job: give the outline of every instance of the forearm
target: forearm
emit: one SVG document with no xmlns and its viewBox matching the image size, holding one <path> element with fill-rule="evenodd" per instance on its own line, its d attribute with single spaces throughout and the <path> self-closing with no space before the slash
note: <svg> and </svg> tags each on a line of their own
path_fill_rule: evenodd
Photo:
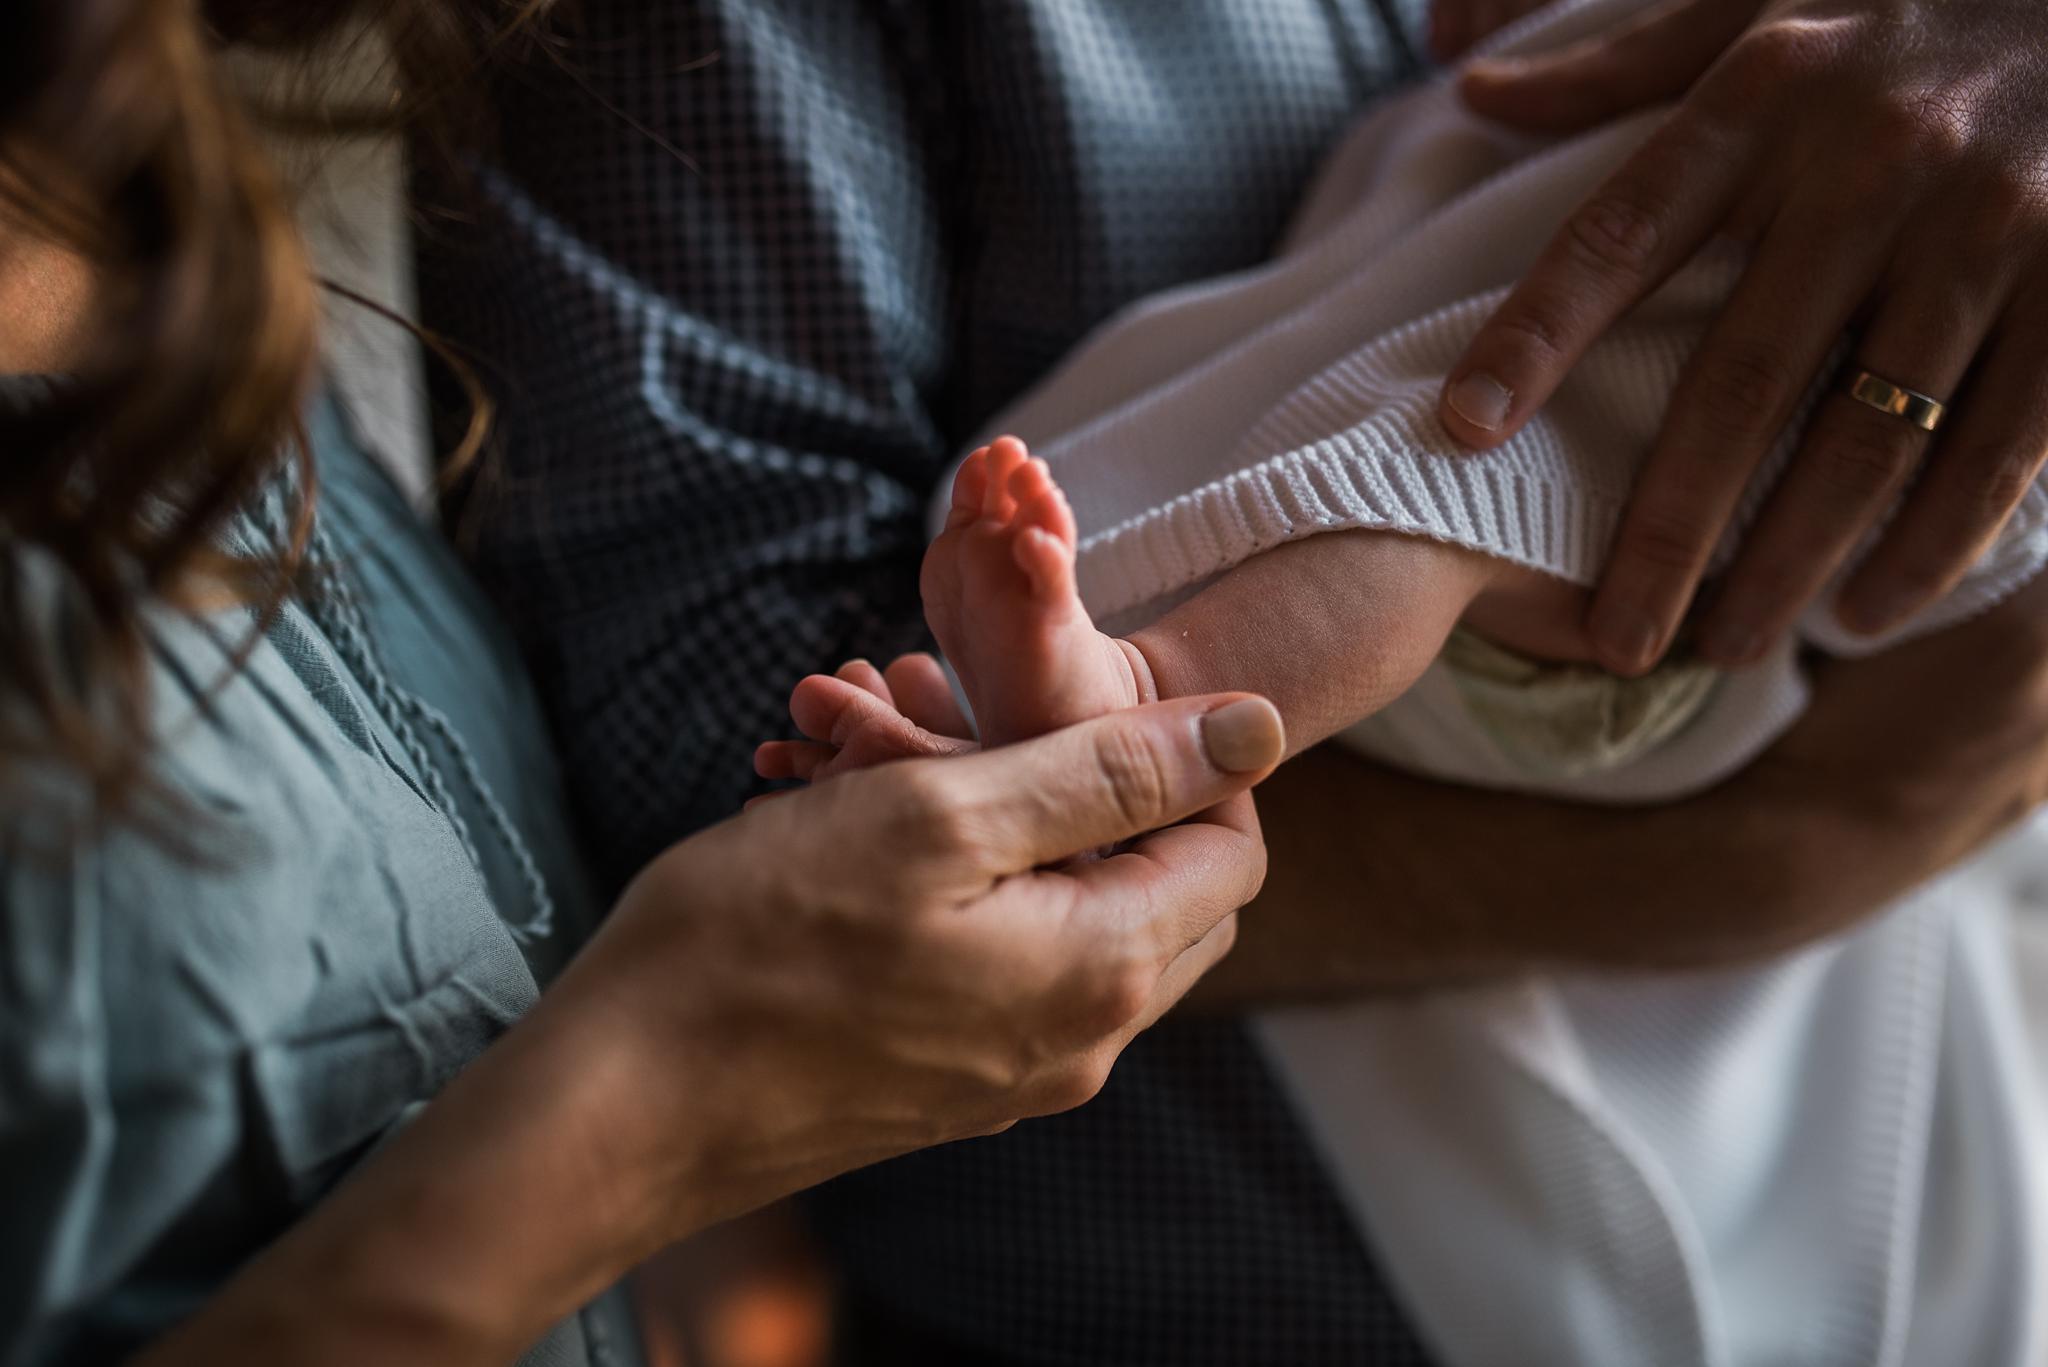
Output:
<svg viewBox="0 0 2048 1367">
<path fill-rule="evenodd" d="M 1237 950 L 1197 991 L 1210 1006 L 1242 1006 L 1441 986 L 1548 968 L 1630 971 L 1705 967 L 1757 960 L 1839 933 L 1968 856 L 2048 796 L 2048 577 L 1972 622 L 1859 661 L 1814 664 L 1810 709 L 1772 748 L 1722 785 L 1684 802 L 1649 808 L 1596 808 L 1453 787 L 1398 774 L 1329 746 L 1298 757 L 1260 788 L 1259 805 L 1271 855 L 1263 895 L 1243 915 Z"/>
<path fill-rule="evenodd" d="M 1764 958 L 1840 930 L 1961 854 L 1914 832 L 1910 813 L 1885 802 L 1815 804 L 1811 779 L 1770 756 L 1713 792 L 1685 803 L 1637 809 L 1596 808 L 1460 788 L 1403 775 L 1327 745 L 1295 759 L 1263 786 L 1258 799 L 1270 852 L 1270 872 L 1261 896 L 1243 913 L 1237 949 L 1191 996 L 1201 1008 L 1230 1009 L 1459 985 L 1548 968 L 1635 971 L 1718 966 Z"/>
</svg>

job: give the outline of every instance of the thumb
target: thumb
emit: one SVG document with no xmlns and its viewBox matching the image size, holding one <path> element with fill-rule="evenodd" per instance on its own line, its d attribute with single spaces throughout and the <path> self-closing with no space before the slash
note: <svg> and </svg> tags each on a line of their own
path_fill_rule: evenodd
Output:
<svg viewBox="0 0 2048 1367">
<path fill-rule="evenodd" d="M 1165 827 L 1243 792 L 1268 775 L 1286 754 L 1284 724 L 1275 706 L 1261 696 L 1225 694 L 1172 700 L 1116 712 L 1027 741 L 964 757 L 930 762 L 955 823 L 973 831 L 981 874 L 1007 876 Z"/>
<path fill-rule="evenodd" d="M 1469 63 L 1460 79 L 1460 94 L 1469 108 L 1479 115 L 1530 130 L 1563 133 L 1578 131 L 1644 107 L 1677 99 L 1701 76 L 1754 19 L 1764 0 L 1665 0 L 1605 33 L 1538 56 L 1482 59 Z"/>
</svg>

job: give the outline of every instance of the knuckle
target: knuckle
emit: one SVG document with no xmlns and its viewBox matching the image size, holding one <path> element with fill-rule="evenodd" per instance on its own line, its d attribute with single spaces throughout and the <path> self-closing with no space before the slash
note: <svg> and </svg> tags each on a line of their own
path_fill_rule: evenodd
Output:
<svg viewBox="0 0 2048 1367">
<path fill-rule="evenodd" d="M 1912 463 L 1914 450 L 1910 436 L 1896 419 L 1884 418 L 1884 428 L 1876 428 L 1859 413 L 1820 436 L 1816 471 L 1830 492 L 1853 501 L 1858 507 L 1874 502 L 1889 491 Z"/>
<path fill-rule="evenodd" d="M 1113 1058 L 1100 1055 L 1091 1055 L 1062 1069 L 1046 1089 L 1045 1104 L 1049 1112 L 1068 1111 L 1086 1104 L 1096 1098 L 1107 1083 Z"/>
<path fill-rule="evenodd" d="M 1569 316 L 1559 305 L 1540 298 L 1525 298 L 1506 306 L 1493 322 L 1491 328 L 1495 335 L 1513 347 L 1529 354 L 1532 361 L 1540 365 L 1556 362 L 1566 354 L 1565 338 L 1569 329 Z"/>
<path fill-rule="evenodd" d="M 987 1083 L 992 1091 L 1000 1095 L 1014 1096 L 1040 1084 L 1048 1073 L 1057 1069 L 1037 1035 L 1021 1026 L 1010 1049 L 988 1065 Z"/>
<path fill-rule="evenodd" d="M 1720 345 L 1702 361 L 1694 389 L 1700 402 L 1694 407 L 1695 417 L 1708 436 L 1731 442 L 1748 441 L 1763 432 L 1786 402 L 1791 388 L 1789 369 L 1780 351 L 1767 344 L 1750 342 Z"/>
<path fill-rule="evenodd" d="M 1997 297 L 2003 266 L 2002 253 L 1992 250 L 1957 252 L 1954 238 L 1941 250 L 1957 258 L 1943 287 L 1931 290 L 1906 287 L 1891 305 L 1905 325 L 1906 335 L 1925 339 L 1937 346 L 1948 346 L 1983 334 L 1988 301 Z M 1936 259 L 1930 255 L 1922 255 L 1921 260 Z"/>
<path fill-rule="evenodd" d="M 1962 454 L 1966 467 L 1979 472 L 1976 478 L 1960 482 L 1957 493 L 1962 505 L 1958 511 L 1974 527 L 1982 528 L 1986 534 L 2007 517 L 2037 480 L 2043 453 L 2023 444 L 2006 443 L 1977 452 Z"/>
<path fill-rule="evenodd" d="M 1100 990 L 1098 1005 L 1103 1015 L 1113 1023 L 1112 1031 L 1122 1029 L 1138 1018 L 1150 1005 L 1158 976 L 1153 966 L 1148 963 L 1128 964 L 1113 974 Z"/>
<path fill-rule="evenodd" d="M 2039 477 L 2040 453 L 2017 447 L 2008 448 L 1991 462 L 1980 491 L 1979 500 L 1985 510 L 2002 520 L 2026 495 Z"/>
<path fill-rule="evenodd" d="M 1118 817 L 1133 830 L 1149 829 L 1164 820 L 1169 800 L 1169 786 L 1166 762 L 1147 735 L 1124 727 L 1101 730 L 1093 742 L 1093 760 Z"/>
<path fill-rule="evenodd" d="M 1829 168 L 1825 197 L 1820 206 L 1822 231 L 1829 246 L 1868 234 L 1871 223 L 1888 221 L 1901 199 L 1902 168 L 1912 163 L 1876 139 L 1867 150 L 1844 156 Z"/>
<path fill-rule="evenodd" d="M 1745 126 L 1754 118 L 1760 97 L 1765 93 L 1747 71 L 1738 46 L 1700 78 L 1685 103 L 1684 113 L 1703 130 L 1715 130 L 1725 133 Z"/>
<path fill-rule="evenodd" d="M 1964 221 L 1976 234 L 1980 245 L 1995 249 L 2005 247 L 2014 237 L 2048 226 L 2048 189 L 2040 168 L 2006 163 L 1994 168 L 1983 176 L 1978 187 L 1973 211 Z"/>
<path fill-rule="evenodd" d="M 1969 105 L 1943 88 L 1889 88 L 1876 95 L 1870 108 L 1870 143 L 1894 167 L 1901 160 L 1924 167 L 1946 165 L 1961 156 L 1971 144 L 1974 130 Z"/>
<path fill-rule="evenodd" d="M 1584 204 L 1567 221 L 1568 240 L 1581 260 L 1599 270 L 1615 275 L 1641 275 L 1652 267 L 1663 239 L 1662 213 L 1646 206 L 1646 196 L 1609 190 Z"/>
<path fill-rule="evenodd" d="M 1101 965 L 1086 975 L 1077 985 L 1070 1018 L 1093 1041 L 1119 1033 L 1142 1014 L 1150 1003 L 1159 976 L 1153 965 L 1131 959 Z"/>
<path fill-rule="evenodd" d="M 1049 1043 L 1049 1034 L 1043 1009 L 1016 1009 L 1003 1017 L 1000 1041 L 977 1064 L 977 1080 L 982 1089 L 994 1096 L 1015 1097 L 1043 1084 L 1048 1076 L 1057 1072 L 1064 1055 Z"/>
<path fill-rule="evenodd" d="M 1736 42 L 1728 53 L 1728 66 L 1751 91 L 1753 96 L 1782 95 L 1787 84 L 1812 80 L 1832 71 L 1840 55 L 1838 42 L 1826 29 L 1792 20 L 1780 20 L 1757 25 Z"/>
<path fill-rule="evenodd" d="M 943 856 L 960 855 L 975 845 L 971 806 L 936 764 L 907 764 L 885 771 L 893 785 L 885 796 L 882 814 L 883 838 L 888 848 L 920 850 Z"/>
<path fill-rule="evenodd" d="M 1670 576 L 1690 574 L 1705 556 L 1711 535 L 1696 519 L 1653 507 L 1643 509 L 1630 521 L 1624 544 L 1624 553 L 1641 567 Z"/>
</svg>

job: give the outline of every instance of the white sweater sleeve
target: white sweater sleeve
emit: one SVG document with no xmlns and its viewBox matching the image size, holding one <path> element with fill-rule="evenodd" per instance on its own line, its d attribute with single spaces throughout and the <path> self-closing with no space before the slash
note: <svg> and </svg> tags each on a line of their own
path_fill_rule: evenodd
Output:
<svg viewBox="0 0 2048 1367">
<path fill-rule="evenodd" d="M 1473 453 L 1453 443 L 1434 416 L 1443 375 L 1561 222 L 1638 144 L 1663 114 L 1654 110 L 1561 143 L 1541 145 L 1472 117 L 1440 81 L 1390 103 L 1363 121 L 1332 157 L 1282 255 L 1258 269 L 1154 296 L 1111 320 L 988 430 L 1021 435 L 1065 486 L 1083 534 L 1077 573 L 1085 601 L 1099 620 L 1145 621 L 1209 578 L 1275 546 L 1323 531 L 1364 527 L 1431 536 L 1584 584 L 1594 583 L 1683 365 L 1738 280 L 1745 263 L 1734 248 L 1708 249 L 1604 336 L 1534 419 L 1496 450 Z M 1578 795 L 1629 801 L 1677 794 L 1716 779 L 1765 745 L 1804 705 L 1794 654 L 1790 650 L 1725 684 L 1684 762 L 1575 784 Z M 2048 564 L 2048 492 L 2036 486 L 1993 548 L 1955 592 L 1887 639 L 1934 629 L 1991 606 Z M 1527 45 L 1558 43 L 1610 17 L 1616 0 L 1563 6 L 1531 27 Z M 1798 421 L 1754 478 L 1719 561 L 1724 562 L 1792 452 Z M 1432 766 L 1427 744 L 1402 759 L 1466 782 L 1545 787 L 1490 762 Z M 1843 654 L 1875 647 L 1834 627 L 1823 607 L 1802 624 L 1808 642 Z"/>
</svg>

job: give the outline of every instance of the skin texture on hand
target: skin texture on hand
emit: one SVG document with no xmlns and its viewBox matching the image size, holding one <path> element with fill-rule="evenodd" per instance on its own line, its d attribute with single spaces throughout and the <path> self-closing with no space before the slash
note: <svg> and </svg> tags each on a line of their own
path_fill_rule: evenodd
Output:
<svg viewBox="0 0 2048 1367">
<path fill-rule="evenodd" d="M 637 878 L 598 934 L 529 1015 L 470 1066 L 406 1130 L 142 1362 L 158 1363 L 502 1364 L 654 1250 L 695 1230 L 861 1164 L 1079 1104 L 1094 1094 L 1121 1048 L 1182 996 L 1232 945 L 1236 910 L 1258 890 L 1264 849 L 1246 790 L 1278 763 L 1286 741 L 1271 704 L 1239 694 L 1132 709 L 994 752 L 883 765 L 762 806 L 668 850 Z M 1107 859 L 1051 868 L 1068 853 L 1129 840 Z"/>
<path fill-rule="evenodd" d="M 2048 799 L 2048 582 L 2039 582 L 1981 619 L 1865 660 L 1817 666 L 1812 708 L 1772 749 L 1723 785 L 1684 802 L 1645 809 L 1594 808 L 1449 787 L 1392 772 L 1328 746 L 1288 763 L 1260 791 L 1273 865 L 1264 893 L 1246 912 L 1238 950 L 1190 996 L 1189 1008 L 1240 1009 L 1459 984 L 1544 968 L 1632 971 L 1702 968 L 1756 961 L 1841 932 L 1983 846 Z"/>
<path fill-rule="evenodd" d="M 1995 536 L 2048 457 L 2048 387 L 2040 383 L 2040 358 L 2048 346 L 2048 8 L 2029 0 L 1667 0 L 1609 34 L 1543 58 L 1473 63 L 1462 92 L 1477 113 L 1533 129 L 1568 133 L 1671 98 L 1681 103 L 1643 147 L 1573 215 L 1448 375 L 1441 415 L 1452 434 L 1477 447 L 1498 444 L 1529 418 L 1598 335 L 1716 235 L 1746 244 L 1751 260 L 1742 282 L 1686 369 L 1626 517 L 1587 621 L 1600 661 L 1620 673 L 1642 672 L 1665 652 L 1744 486 L 1845 330 L 1853 334 L 1848 366 L 1951 403 L 1947 421 L 1935 435 L 1838 393 L 1825 400 L 1701 626 L 1700 650 L 1718 664 L 1754 661 L 1784 633 L 1905 490 L 1905 507 L 1845 589 L 1837 610 L 1852 630 L 1885 630 L 1948 590 Z"/>
<path fill-rule="evenodd" d="M 1548 0 L 1435 0 L 1430 9 L 1429 52 L 1438 62 L 1450 62 L 1489 36 L 1542 7 Z"/>
</svg>

